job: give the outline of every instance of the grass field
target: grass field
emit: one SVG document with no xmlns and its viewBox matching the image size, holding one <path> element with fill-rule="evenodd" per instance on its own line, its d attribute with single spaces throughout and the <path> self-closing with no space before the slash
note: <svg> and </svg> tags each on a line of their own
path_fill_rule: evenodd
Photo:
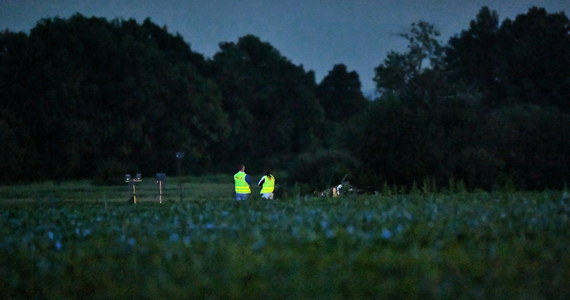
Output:
<svg viewBox="0 0 570 300">
<path fill-rule="evenodd" d="M 512 193 L 420 193 L 389 195 L 364 195 L 341 198 L 296 197 L 266 201 L 256 199 L 240 202 L 232 201 L 233 186 L 220 177 L 206 178 L 184 178 L 181 190 L 176 179 L 167 182 L 163 204 L 157 202 L 158 187 L 152 180 L 145 181 L 137 188 L 138 204 L 127 204 L 131 190 L 126 186 L 94 186 L 82 181 L 0 187 L 0 299 L 53 299 L 80 298 L 101 299 L 134 298 L 157 299 L 272 299 L 352 299 L 373 298 L 462 299 L 570 299 L 570 200 L 563 199 L 560 192 Z"/>
</svg>

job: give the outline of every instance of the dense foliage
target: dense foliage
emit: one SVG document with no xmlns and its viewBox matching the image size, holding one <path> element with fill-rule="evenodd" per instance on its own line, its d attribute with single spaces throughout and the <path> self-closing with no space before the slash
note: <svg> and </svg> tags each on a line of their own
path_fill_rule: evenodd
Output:
<svg viewBox="0 0 570 300">
<path fill-rule="evenodd" d="M 484 6 L 467 29 L 454 36 L 445 44 L 438 40 L 439 33 L 433 25 L 420 20 L 400 36 L 408 42 L 408 49 L 402 53 L 392 52 L 374 69 L 379 98 L 372 101 L 364 99 L 358 74 L 339 63 L 317 84 L 313 72 L 292 63 L 270 44 L 252 35 L 243 36 L 236 42 L 221 42 L 219 51 L 210 59 L 193 51 L 180 35 L 172 35 L 147 19 L 141 25 L 133 20 L 113 20 L 75 15 L 68 19 L 42 19 L 29 33 L 0 32 L 0 181 L 9 182 L 41 179 L 96 178 L 102 182 L 121 178 L 126 172 L 177 172 L 174 152 L 184 150 L 183 173 L 234 173 L 237 163 L 245 163 L 252 171 L 260 173 L 267 168 L 289 171 L 289 182 L 301 182 L 310 192 L 349 174 L 354 184 L 368 190 L 380 190 L 385 184 L 411 187 L 414 182 L 433 181 L 440 185 L 452 179 L 462 181 L 470 188 L 492 188 L 509 184 L 528 189 L 560 188 L 570 180 L 570 22 L 564 13 L 550 13 L 535 7 L 511 20 L 500 22 L 497 13 Z"/>
<path fill-rule="evenodd" d="M 172 154 L 179 149 L 188 150 L 188 158 L 198 166 L 211 160 L 209 152 L 213 145 L 229 134 L 228 115 L 222 110 L 221 96 L 214 83 L 203 76 L 203 57 L 192 52 L 180 36 L 172 36 L 147 20 L 141 25 L 132 20 L 109 22 L 104 19 L 76 15 L 68 20 L 58 19 L 42 19 L 27 37 L 6 32 L 2 35 L 1 94 L 3 118 L 2 153 L 3 162 L 0 166 L 3 180 L 27 178 L 53 178 L 91 176 L 99 168 L 118 162 L 122 169 L 135 171 L 168 168 Z"/>
<path fill-rule="evenodd" d="M 376 189 L 382 188 L 383 182 L 409 186 L 411 179 L 419 182 L 435 180 L 440 186 L 451 178 L 463 180 L 470 187 L 491 188 L 507 184 L 529 189 L 564 186 L 570 178 L 570 109 L 570 23 L 564 13 L 548 14 L 544 9 L 533 8 L 513 21 L 508 19 L 499 26 L 497 14 L 484 7 L 470 24 L 470 28 L 451 38 L 448 45 L 443 46 L 437 39 L 439 32 L 431 25 L 424 22 L 413 24 L 409 32 L 401 35 L 410 43 L 405 53 L 392 52 L 376 70 L 375 80 L 382 95 L 379 101 L 373 103 L 351 135 L 350 148 L 358 159 L 366 161 L 359 180 Z"/>
<path fill-rule="evenodd" d="M 323 119 L 323 112 L 315 95 L 315 81 L 313 72 L 305 72 L 301 66 L 296 66 L 291 63 L 269 44 L 261 41 L 255 36 L 250 35 L 240 38 L 237 44 L 228 42 L 220 45 L 220 52 L 215 55 L 212 62 L 214 77 L 222 93 L 224 109 L 229 115 L 232 132 L 217 151 L 217 158 L 225 162 L 231 162 L 229 170 L 233 170 L 240 162 L 246 162 L 254 169 L 268 168 L 272 166 L 281 166 L 295 154 L 317 146 L 318 140 L 316 136 L 317 130 Z"/>
<path fill-rule="evenodd" d="M 355 299 L 371 298 L 452 299 L 464 298 L 509 299 L 531 298 L 566 299 L 570 296 L 570 255 L 567 248 L 570 238 L 570 203 L 558 193 L 433 193 L 428 190 L 407 194 L 329 198 L 296 197 L 271 201 L 252 200 L 245 202 L 228 201 L 217 197 L 220 190 L 232 191 L 232 184 L 197 185 L 185 184 L 184 190 L 195 189 L 183 202 L 176 201 L 176 187 L 169 186 L 164 204 L 152 201 L 151 182 L 141 189 L 141 202 L 134 206 L 108 199 L 123 194 L 115 187 L 96 186 L 70 182 L 57 185 L 2 187 L 0 191 L 0 293 L 3 299 L 38 298 L 77 298 L 83 295 L 98 299 L 130 298 L 209 299 L 229 298 L 234 299 L 284 298 Z M 52 193 L 51 199 L 43 198 L 46 189 Z M 206 200 L 200 200 L 204 191 Z"/>
</svg>

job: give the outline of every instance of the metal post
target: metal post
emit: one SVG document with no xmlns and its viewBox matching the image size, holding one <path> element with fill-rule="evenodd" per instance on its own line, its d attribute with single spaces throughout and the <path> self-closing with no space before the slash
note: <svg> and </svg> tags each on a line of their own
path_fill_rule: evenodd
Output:
<svg viewBox="0 0 570 300">
<path fill-rule="evenodd" d="M 131 183 L 132 186 L 132 190 L 133 204 L 136 204 L 137 200 L 136 202 L 136 186 L 134 182 Z"/>
<path fill-rule="evenodd" d="M 179 200 L 182 201 L 183 197 L 182 181 L 181 174 L 181 163 L 182 159 L 184 156 L 184 152 L 176 152 L 177 166 L 178 184 L 179 196 Z"/>
<path fill-rule="evenodd" d="M 137 200 L 136 199 L 136 183 L 142 181 L 141 174 L 139 173 L 137 173 L 135 178 L 131 178 L 131 176 L 130 174 L 126 174 L 125 177 L 125 182 L 130 184 L 132 187 L 132 195 L 131 200 L 133 204 L 136 204 Z"/>
<path fill-rule="evenodd" d="M 159 181 L 159 203 L 162 203 L 162 181 Z"/>
<path fill-rule="evenodd" d="M 166 179 L 166 174 L 164 173 L 156 173 L 156 179 L 159 186 L 159 193 L 158 197 L 159 199 L 159 203 L 162 203 L 163 193 L 163 183 Z"/>
</svg>

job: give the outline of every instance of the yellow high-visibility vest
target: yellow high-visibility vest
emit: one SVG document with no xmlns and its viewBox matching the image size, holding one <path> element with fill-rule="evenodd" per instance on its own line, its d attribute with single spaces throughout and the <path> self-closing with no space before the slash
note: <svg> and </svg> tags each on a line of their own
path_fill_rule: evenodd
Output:
<svg viewBox="0 0 570 300">
<path fill-rule="evenodd" d="M 275 177 L 266 175 L 261 179 L 263 180 L 264 178 L 264 184 L 263 182 L 262 188 L 260 192 L 262 194 L 268 193 L 272 193 L 274 191 L 275 183 Z"/>
<path fill-rule="evenodd" d="M 235 187 L 235 192 L 238 194 L 250 194 L 251 192 L 249 184 L 245 181 L 246 174 L 245 172 L 239 171 L 234 175 Z"/>
</svg>

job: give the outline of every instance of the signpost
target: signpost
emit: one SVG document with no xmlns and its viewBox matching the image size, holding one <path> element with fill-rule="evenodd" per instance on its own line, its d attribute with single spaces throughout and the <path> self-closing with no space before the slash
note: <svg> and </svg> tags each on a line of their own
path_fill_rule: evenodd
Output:
<svg viewBox="0 0 570 300">
<path fill-rule="evenodd" d="M 136 199 L 136 183 L 140 182 L 142 181 L 141 174 L 142 173 L 137 173 L 135 177 L 136 178 L 132 178 L 130 174 L 126 174 L 125 177 L 125 182 L 130 184 L 132 187 L 132 196 L 130 200 L 131 203 L 136 204 L 137 200 Z"/>
<path fill-rule="evenodd" d="M 166 179 L 166 174 L 164 173 L 156 173 L 156 179 L 159 186 L 159 203 L 162 203 L 163 193 L 163 183 Z"/>
<path fill-rule="evenodd" d="M 180 201 L 182 201 L 183 195 L 182 187 L 181 168 L 181 163 L 182 159 L 184 156 L 184 152 L 176 152 L 177 168 L 178 184 L 179 196 Z"/>
</svg>

